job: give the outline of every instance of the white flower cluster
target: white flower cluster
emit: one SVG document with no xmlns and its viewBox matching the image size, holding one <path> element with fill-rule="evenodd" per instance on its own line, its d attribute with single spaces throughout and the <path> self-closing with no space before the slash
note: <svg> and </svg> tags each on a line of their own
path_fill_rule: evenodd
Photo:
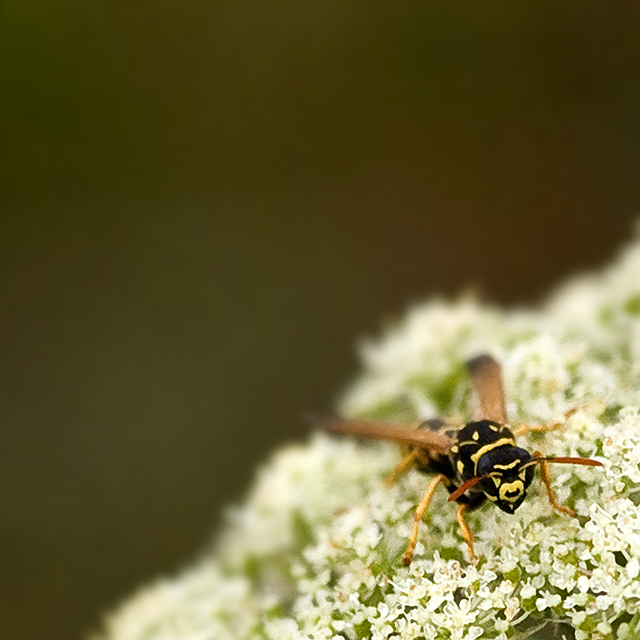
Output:
<svg viewBox="0 0 640 640">
<path fill-rule="evenodd" d="M 452 505 L 446 502 L 446 491 L 438 489 L 425 519 L 411 567 L 400 565 L 413 523 L 413 512 L 430 479 L 413 471 L 390 489 L 382 483 L 400 455 L 394 446 L 316 434 L 308 445 L 283 450 L 265 467 L 245 505 L 231 513 L 226 531 L 213 550 L 182 575 L 147 588 L 108 619 L 102 640 L 386 640 L 568 638 L 601 640 L 640 638 L 640 243 L 636 243 L 609 271 L 568 284 L 541 312 L 502 313 L 466 300 L 456 304 L 432 303 L 415 309 L 384 338 L 363 346 L 364 374 L 343 401 L 344 414 L 410 420 L 444 414 L 462 421 L 469 416 L 471 395 L 463 364 L 468 357 L 489 351 L 502 363 L 510 417 L 513 424 L 560 420 L 557 430 L 532 435 L 520 445 L 552 455 L 594 457 L 604 462 L 602 468 L 552 464 L 552 481 L 559 501 L 578 511 L 575 519 L 553 511 L 542 488 L 535 482 L 524 504 L 511 516 L 488 504 L 467 515 L 481 560 L 477 567 L 469 564 Z"/>
</svg>

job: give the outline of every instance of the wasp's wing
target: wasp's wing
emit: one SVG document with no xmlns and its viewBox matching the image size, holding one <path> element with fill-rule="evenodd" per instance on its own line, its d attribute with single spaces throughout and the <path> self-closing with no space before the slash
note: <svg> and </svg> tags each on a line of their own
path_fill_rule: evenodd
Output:
<svg viewBox="0 0 640 640">
<path fill-rule="evenodd" d="M 344 420 L 337 418 L 313 420 L 330 431 L 389 441 L 424 449 L 431 451 L 444 453 L 448 452 L 453 444 L 453 440 L 443 434 L 427 429 L 420 429 L 405 425 L 365 420 Z"/>
<path fill-rule="evenodd" d="M 470 360 L 466 364 L 472 379 L 473 386 L 477 397 L 477 407 L 473 418 L 477 420 L 486 419 L 505 425 L 508 421 L 506 410 L 500 365 L 494 358 L 488 355 L 481 355 Z"/>
</svg>

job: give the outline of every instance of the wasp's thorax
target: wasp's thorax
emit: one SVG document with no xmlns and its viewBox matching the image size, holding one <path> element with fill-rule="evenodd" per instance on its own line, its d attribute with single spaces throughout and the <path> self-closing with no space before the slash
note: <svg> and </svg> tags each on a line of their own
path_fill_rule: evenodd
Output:
<svg viewBox="0 0 640 640">
<path fill-rule="evenodd" d="M 511 514 L 521 505 L 526 496 L 526 491 L 533 479 L 534 473 L 534 464 L 526 465 L 532 458 L 526 450 L 510 445 L 506 445 L 495 449 L 485 455 L 478 461 L 477 470 L 477 475 L 485 476 L 479 485 L 488 499 L 494 502 L 501 510 Z"/>
</svg>

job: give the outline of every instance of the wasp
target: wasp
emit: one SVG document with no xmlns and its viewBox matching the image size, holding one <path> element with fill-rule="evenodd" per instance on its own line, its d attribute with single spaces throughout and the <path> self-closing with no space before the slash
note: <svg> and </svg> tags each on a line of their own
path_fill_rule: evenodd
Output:
<svg viewBox="0 0 640 640">
<path fill-rule="evenodd" d="M 551 505 L 558 512 L 571 516 L 577 515 L 573 510 L 558 503 L 552 485 L 549 470 L 550 463 L 602 466 L 601 462 L 583 457 L 547 457 L 538 450 L 532 454 L 516 445 L 515 437 L 533 431 L 548 431 L 561 425 L 563 421 L 540 425 L 523 425 L 513 429 L 509 428 L 503 389 L 501 367 L 491 355 L 479 355 L 466 363 L 474 391 L 476 407 L 472 421 L 461 427 L 454 426 L 441 419 L 426 420 L 410 428 L 404 425 L 364 420 L 327 419 L 321 422 L 331 431 L 396 442 L 409 447 L 409 451 L 390 476 L 388 482 L 392 483 L 411 468 L 434 476 L 415 511 L 413 528 L 409 543 L 402 559 L 403 566 L 410 566 L 418 539 L 419 528 L 437 487 L 441 484 L 450 492 L 448 500 L 457 502 L 457 520 L 472 563 L 477 564 L 478 558 L 474 550 L 474 537 L 465 519 L 465 514 L 490 500 L 505 513 L 513 514 L 525 500 L 527 490 L 534 477 L 534 470 L 537 465 Z M 571 414 L 574 410 L 565 414 L 565 419 Z"/>
</svg>

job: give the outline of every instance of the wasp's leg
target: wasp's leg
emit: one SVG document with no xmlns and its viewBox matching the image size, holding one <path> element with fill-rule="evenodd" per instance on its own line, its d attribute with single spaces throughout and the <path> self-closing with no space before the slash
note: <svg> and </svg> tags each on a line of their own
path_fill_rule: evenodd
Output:
<svg viewBox="0 0 640 640">
<path fill-rule="evenodd" d="M 387 487 L 391 487 L 398 480 L 410 469 L 415 462 L 419 454 L 419 450 L 414 449 L 401 460 L 392 472 L 386 479 L 385 484 Z"/>
<path fill-rule="evenodd" d="M 478 558 L 474 551 L 473 540 L 474 542 L 474 536 L 464 518 L 464 514 L 469 508 L 469 504 L 459 504 L 457 511 L 457 519 L 464 539 L 467 545 L 469 556 L 471 561 L 474 566 L 478 564 Z"/>
<path fill-rule="evenodd" d="M 408 547 L 403 556 L 402 563 L 405 566 L 410 566 L 418 537 L 419 526 L 432 498 L 432 497 L 437 485 L 446 477 L 439 473 L 432 481 L 427 489 L 414 514 L 414 523 L 412 533 Z"/>
<path fill-rule="evenodd" d="M 555 496 L 555 493 L 551 485 L 551 482 L 549 470 L 549 464 L 543 460 L 539 463 L 540 465 L 541 479 L 545 486 L 547 491 L 549 501 L 553 508 L 562 513 L 571 516 L 575 516 L 577 512 L 567 507 L 559 504 Z M 538 451 L 535 451 L 532 457 L 544 457 L 542 453 Z"/>
<path fill-rule="evenodd" d="M 562 427 L 570 417 L 578 411 L 580 407 L 574 407 L 564 413 L 562 419 L 554 421 L 541 425 L 522 425 L 512 430 L 516 437 L 525 434 L 535 432 L 547 432 Z"/>
</svg>

